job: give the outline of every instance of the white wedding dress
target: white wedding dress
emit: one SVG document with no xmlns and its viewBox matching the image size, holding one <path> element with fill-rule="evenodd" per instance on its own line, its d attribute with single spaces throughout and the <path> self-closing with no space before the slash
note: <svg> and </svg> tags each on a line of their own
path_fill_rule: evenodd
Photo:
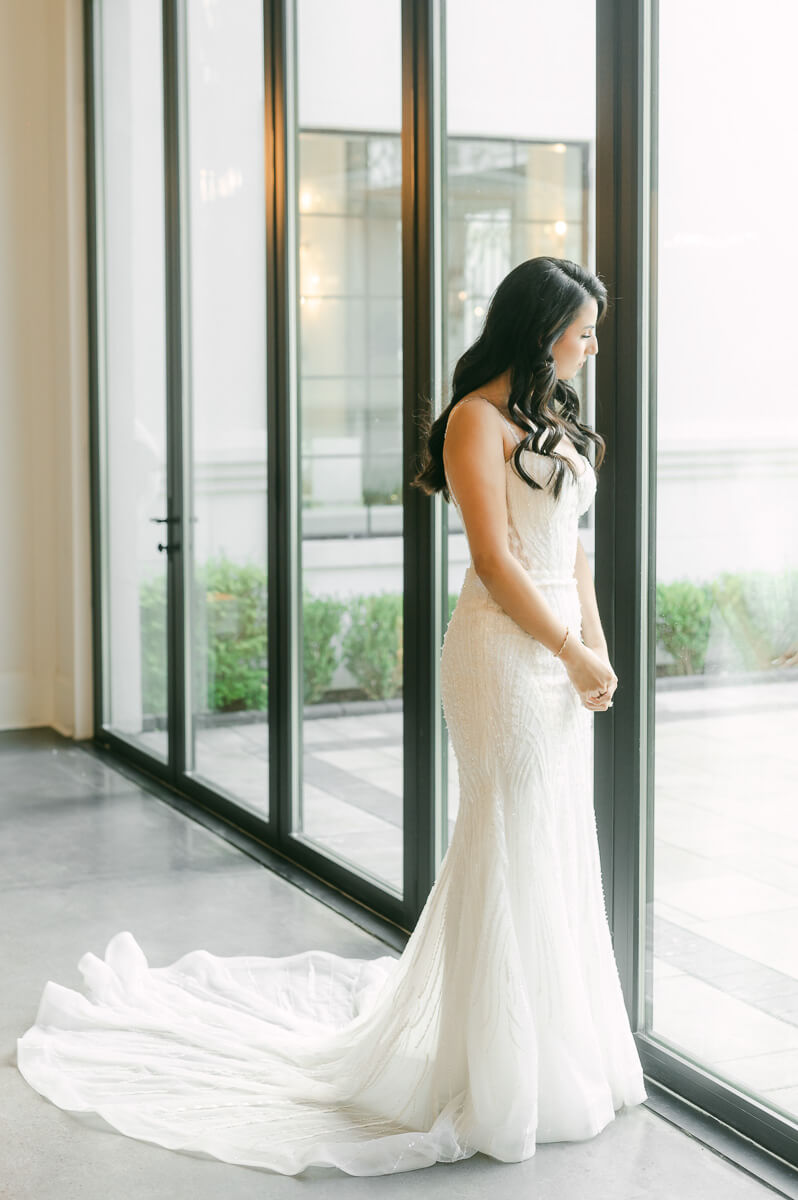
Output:
<svg viewBox="0 0 798 1200">
<path fill-rule="evenodd" d="M 613 1120 L 617 1109 L 646 1099 L 642 1069 L 624 1005 L 604 904 L 592 793 L 592 712 L 582 706 L 562 662 L 520 628 L 494 601 L 470 565 L 441 650 L 443 709 L 459 767 L 460 807 L 447 852 L 417 924 L 400 958 L 348 959 L 320 949 L 285 957 L 221 957 L 196 949 L 166 967 L 151 968 L 131 932 L 116 933 L 101 959 L 88 951 L 80 960 L 86 995 L 49 981 L 45 984 L 35 1023 L 17 1042 L 17 1066 L 30 1085 L 61 1108 L 98 1115 L 120 1132 L 176 1150 L 294 1175 L 310 1164 L 333 1165 L 354 1176 L 388 1174 L 466 1158 L 479 1151 L 509 1163 L 530 1157 L 539 1142 L 589 1139 Z M 563 620 L 578 632 L 582 618 L 574 571 L 578 516 L 591 505 L 597 484 L 591 463 L 584 456 L 578 481 L 567 471 L 560 499 L 530 488 L 506 462 L 510 548 Z M 542 484 L 548 480 L 553 460 L 526 450 L 525 466 Z"/>
</svg>

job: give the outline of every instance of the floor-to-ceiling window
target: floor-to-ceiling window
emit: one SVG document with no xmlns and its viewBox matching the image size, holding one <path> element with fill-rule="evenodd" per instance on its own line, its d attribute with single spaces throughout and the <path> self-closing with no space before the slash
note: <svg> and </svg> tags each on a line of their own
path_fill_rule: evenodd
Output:
<svg viewBox="0 0 798 1200">
<path fill-rule="evenodd" d="M 184 12 L 184 88 L 181 126 L 184 161 L 183 214 L 185 257 L 183 296 L 183 395 L 185 463 L 184 570 L 186 603 L 185 654 L 189 703 L 186 707 L 186 771 L 261 815 L 268 815 L 267 523 L 266 312 L 263 7 L 259 0 L 210 5 L 199 0 L 186 0 Z"/>
<path fill-rule="evenodd" d="M 659 6 L 655 59 L 659 77 L 656 132 L 658 222 L 655 350 L 657 409 L 655 792 L 653 797 L 651 967 L 647 1028 L 690 1060 L 784 1114 L 798 1115 L 798 534 L 798 427 L 793 366 L 796 248 L 784 231 L 785 202 L 798 183 L 795 155 L 784 150 L 783 119 L 798 98 L 792 61 L 798 18 L 794 5 L 771 0 L 752 8 L 671 0 Z"/>
<path fill-rule="evenodd" d="M 487 7 L 468 4 L 448 6 L 446 25 L 446 191 L 444 327 L 447 393 L 440 397 L 440 408 L 449 402 L 452 372 L 459 356 L 478 338 L 491 295 L 502 278 L 519 262 L 537 255 L 563 256 L 595 270 L 595 4 L 590 0 L 570 0 L 555 6 L 541 0 L 520 6 L 513 0 Z M 446 506 L 448 613 L 453 610 L 468 561 L 468 545 L 457 510 Z M 573 382 L 580 395 L 583 420 L 593 424 L 595 411 L 593 361 Z M 447 762 L 446 823 L 450 834 L 458 809 L 457 764 L 450 749 Z M 592 508 L 580 519 L 579 535 L 592 563 L 594 512 Z M 488 86 L 500 61 L 503 87 Z M 528 69 L 530 46 L 536 46 L 535 70 Z M 482 62 L 485 70 L 475 73 L 474 62 Z"/>
<path fill-rule="evenodd" d="M 401 896 L 403 884 L 403 771 L 402 752 L 403 612 L 402 435 L 401 12 L 399 0 L 373 5 L 296 0 L 297 105 L 296 244 L 298 291 L 298 361 L 294 364 L 299 412 L 302 677 L 302 785 L 293 810 L 292 831 Z"/>
<path fill-rule="evenodd" d="M 99 398 L 98 472 L 101 497 L 99 520 L 104 661 L 102 702 L 105 724 L 119 736 L 163 762 L 168 754 L 167 691 L 167 567 L 170 526 L 167 520 L 167 459 L 164 183 L 161 3 L 157 0 L 118 0 L 98 6 L 95 12 L 94 53 L 96 193 L 96 277 L 95 368 Z"/>
<path fill-rule="evenodd" d="M 655 660 L 649 692 L 624 672 L 614 714 L 597 723 L 599 830 L 624 982 L 638 1036 L 760 1105 L 763 1121 L 780 1130 L 798 1111 L 795 928 L 798 863 L 794 742 L 798 595 L 794 506 L 798 433 L 789 395 L 791 243 L 779 235 L 794 168 L 779 133 L 793 98 L 785 55 L 795 21 L 790 4 L 767 0 L 753 23 L 726 8 L 663 4 L 649 44 L 656 186 L 646 197 L 656 235 L 650 248 L 638 219 L 640 92 L 618 81 L 640 48 L 627 34 L 633 4 L 502 0 L 495 6 L 406 1 L 91 0 L 90 163 L 95 461 L 98 737 L 231 824 L 402 927 L 412 927 L 458 811 L 457 768 L 423 689 L 434 681 L 423 597 L 437 589 L 444 628 L 468 564 L 466 541 L 453 508 L 410 495 L 412 433 L 425 398 L 440 411 L 459 355 L 478 335 L 491 292 L 517 262 L 547 252 L 603 270 L 613 310 L 599 337 L 605 376 L 591 363 L 578 380 L 584 417 L 609 440 L 596 503 L 581 520 L 579 536 L 601 579 L 610 642 L 639 647 L 649 634 Z M 649 392 L 628 374 L 644 341 L 656 394 L 650 547 L 622 484 L 637 474 L 647 446 L 626 436 L 645 425 Z M 651 901 L 637 917 L 641 963 L 626 955 L 627 879 L 637 869 Z M 650 342 L 638 292 L 613 264 L 649 262 L 655 279 Z M 646 631 L 629 598 L 648 584 L 656 590 L 654 629 Z M 647 818 L 648 855 L 626 834 L 628 814 Z M 757 88 L 742 89 L 732 64 L 753 53 Z M 652 724 L 639 739 L 631 710 L 651 699 Z M 599 45 L 617 57 L 618 72 L 596 73 Z M 644 790 L 646 754 L 653 754 L 652 793 Z"/>
</svg>

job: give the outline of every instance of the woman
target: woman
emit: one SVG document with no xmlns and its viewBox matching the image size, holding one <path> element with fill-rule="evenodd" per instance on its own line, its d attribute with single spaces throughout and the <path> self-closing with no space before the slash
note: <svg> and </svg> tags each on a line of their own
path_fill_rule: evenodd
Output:
<svg viewBox="0 0 798 1200">
<path fill-rule="evenodd" d="M 18 1041 L 18 1067 L 33 1087 L 65 1109 L 95 1112 L 120 1131 L 174 1149 L 294 1175 L 310 1164 L 333 1165 L 353 1175 L 389 1174 L 485 1153 L 505 1162 L 529 1158 L 539 1142 L 592 1138 L 625 1106 L 645 1100 L 642 1071 L 625 1012 L 602 896 L 590 771 L 591 712 L 608 709 L 617 681 L 607 657 L 590 574 L 577 538 L 577 517 L 592 503 L 596 477 L 584 450 L 603 441 L 579 422 L 577 397 L 567 381 L 597 347 L 595 329 L 606 307 L 605 289 L 595 277 L 571 262 L 537 257 L 516 267 L 495 291 L 481 336 L 456 364 L 452 402 L 431 427 L 417 485 L 457 500 L 473 558 L 442 646 L 441 673 L 444 709 L 458 762 L 461 794 L 457 820 L 434 885 L 401 958 L 349 959 L 319 949 L 282 958 L 217 956 L 195 950 L 168 967 L 151 969 L 130 931 L 113 936 L 102 961 L 89 952 L 79 962 L 89 996 L 47 982 L 34 1025 Z"/>
</svg>

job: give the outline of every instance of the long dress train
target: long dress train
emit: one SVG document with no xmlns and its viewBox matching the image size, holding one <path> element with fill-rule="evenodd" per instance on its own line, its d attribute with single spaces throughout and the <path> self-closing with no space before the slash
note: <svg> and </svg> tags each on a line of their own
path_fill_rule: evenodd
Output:
<svg viewBox="0 0 798 1200">
<path fill-rule="evenodd" d="M 196 949 L 166 967 L 151 968 L 131 931 L 112 936 L 102 960 L 89 951 L 79 961 L 86 995 L 48 981 L 34 1023 L 17 1042 L 17 1067 L 31 1086 L 63 1109 L 97 1114 L 121 1133 L 185 1152 L 295 1175 L 311 1164 L 335 1166 L 352 1175 L 385 1175 L 469 1157 L 479 1151 L 509 1163 L 530 1157 L 539 1142 L 591 1139 L 614 1118 L 616 1110 L 646 1099 L 642 1070 L 625 1009 L 605 910 L 592 793 L 592 713 L 582 706 L 562 663 L 498 607 L 470 565 L 440 655 L 443 709 L 459 767 L 460 805 L 451 840 L 417 924 L 400 958 L 350 959 L 319 949 L 285 957 L 221 957 Z M 582 623 L 574 570 L 578 517 L 593 501 L 597 479 L 585 456 L 578 480 L 567 473 L 560 498 L 530 488 L 506 462 L 510 547 L 558 614 L 576 631 Z M 545 486 L 553 461 L 525 449 L 525 467 Z"/>
</svg>

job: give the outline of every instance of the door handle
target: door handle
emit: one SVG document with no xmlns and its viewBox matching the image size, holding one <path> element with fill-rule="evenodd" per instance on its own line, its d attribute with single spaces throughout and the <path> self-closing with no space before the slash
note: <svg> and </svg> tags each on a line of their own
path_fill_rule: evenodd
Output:
<svg viewBox="0 0 798 1200">
<path fill-rule="evenodd" d="M 180 543 L 163 544 L 159 542 L 158 545 L 158 550 L 162 552 L 165 551 L 169 553 L 174 551 L 180 549 Z"/>
</svg>

